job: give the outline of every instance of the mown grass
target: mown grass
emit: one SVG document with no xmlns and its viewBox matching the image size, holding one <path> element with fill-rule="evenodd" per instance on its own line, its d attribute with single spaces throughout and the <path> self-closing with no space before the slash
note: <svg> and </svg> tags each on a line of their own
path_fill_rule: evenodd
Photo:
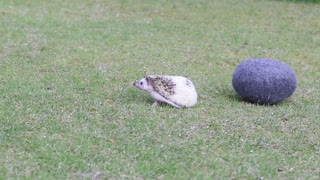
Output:
<svg viewBox="0 0 320 180">
<path fill-rule="evenodd" d="M 126 179 L 210 179 L 215 178 L 258 179 L 318 179 L 320 175 L 320 125 L 319 100 L 320 59 L 319 4 L 253 0 L 237 1 L 228 0 L 224 1 L 138 1 L 125 0 L 119 1 L 61 1 L 17 1 L 0 2 L 0 137 L 0 176 L 5 179 Z M 287 62 L 295 71 L 299 82 L 298 87 L 292 97 L 275 106 L 259 106 L 241 101 L 231 87 L 231 77 L 235 68 L 241 61 L 255 57 L 268 57 Z M 198 105 L 190 109 L 177 109 L 165 105 L 151 108 L 152 98 L 132 87 L 132 82 L 147 74 L 184 75 L 190 77 L 196 85 L 199 96 Z"/>
</svg>

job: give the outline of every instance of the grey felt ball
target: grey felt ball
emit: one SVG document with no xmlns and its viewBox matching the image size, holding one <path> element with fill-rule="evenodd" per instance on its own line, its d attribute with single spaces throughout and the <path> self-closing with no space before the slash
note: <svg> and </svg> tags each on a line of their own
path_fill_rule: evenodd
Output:
<svg viewBox="0 0 320 180">
<path fill-rule="evenodd" d="M 241 96 L 243 100 L 248 101 L 253 103 L 264 104 L 275 104 L 291 96 L 295 90 L 297 86 L 297 80 L 294 71 L 285 63 L 276 60 L 265 58 L 260 58 L 256 59 L 247 60 L 239 64 L 235 70 L 232 79 L 232 83 L 233 87 L 237 93 Z"/>
</svg>

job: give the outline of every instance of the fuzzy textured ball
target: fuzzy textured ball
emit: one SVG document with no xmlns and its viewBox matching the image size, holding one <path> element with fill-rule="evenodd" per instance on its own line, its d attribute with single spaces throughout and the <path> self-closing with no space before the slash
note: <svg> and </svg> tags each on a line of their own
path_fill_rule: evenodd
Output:
<svg viewBox="0 0 320 180">
<path fill-rule="evenodd" d="M 247 60 L 239 64 L 235 70 L 232 79 L 232 83 L 233 87 L 237 93 L 241 96 L 243 100 L 248 101 L 253 103 L 264 104 L 275 104 L 291 96 L 295 90 L 297 86 L 297 80 L 294 71 L 286 64 L 282 62 L 276 60 L 265 58 L 259 58 L 255 59 Z"/>
</svg>

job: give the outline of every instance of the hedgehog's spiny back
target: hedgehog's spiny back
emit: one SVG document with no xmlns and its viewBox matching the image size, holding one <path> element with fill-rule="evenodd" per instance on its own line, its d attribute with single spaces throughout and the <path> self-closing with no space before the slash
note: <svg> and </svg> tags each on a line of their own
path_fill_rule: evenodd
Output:
<svg viewBox="0 0 320 180">
<path fill-rule="evenodd" d="M 152 86 L 153 86 L 154 90 L 162 96 L 166 98 L 175 94 L 175 87 L 176 85 L 171 78 L 164 76 L 149 75 L 147 78 L 148 78 L 148 81 L 150 81 Z"/>
</svg>

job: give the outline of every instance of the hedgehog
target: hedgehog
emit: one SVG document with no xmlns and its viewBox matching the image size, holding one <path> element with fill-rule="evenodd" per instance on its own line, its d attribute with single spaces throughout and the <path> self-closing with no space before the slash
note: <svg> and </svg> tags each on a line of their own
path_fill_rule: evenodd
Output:
<svg viewBox="0 0 320 180">
<path fill-rule="evenodd" d="M 197 102 L 197 93 L 194 85 L 191 80 L 185 77 L 181 76 L 156 75 L 155 75 L 148 75 L 139 81 L 133 83 L 133 85 L 139 89 L 144 90 L 150 93 L 150 94 L 155 100 L 151 107 L 157 106 L 159 102 L 164 102 L 169 104 L 177 108 L 190 107 L 194 106 Z"/>
</svg>

